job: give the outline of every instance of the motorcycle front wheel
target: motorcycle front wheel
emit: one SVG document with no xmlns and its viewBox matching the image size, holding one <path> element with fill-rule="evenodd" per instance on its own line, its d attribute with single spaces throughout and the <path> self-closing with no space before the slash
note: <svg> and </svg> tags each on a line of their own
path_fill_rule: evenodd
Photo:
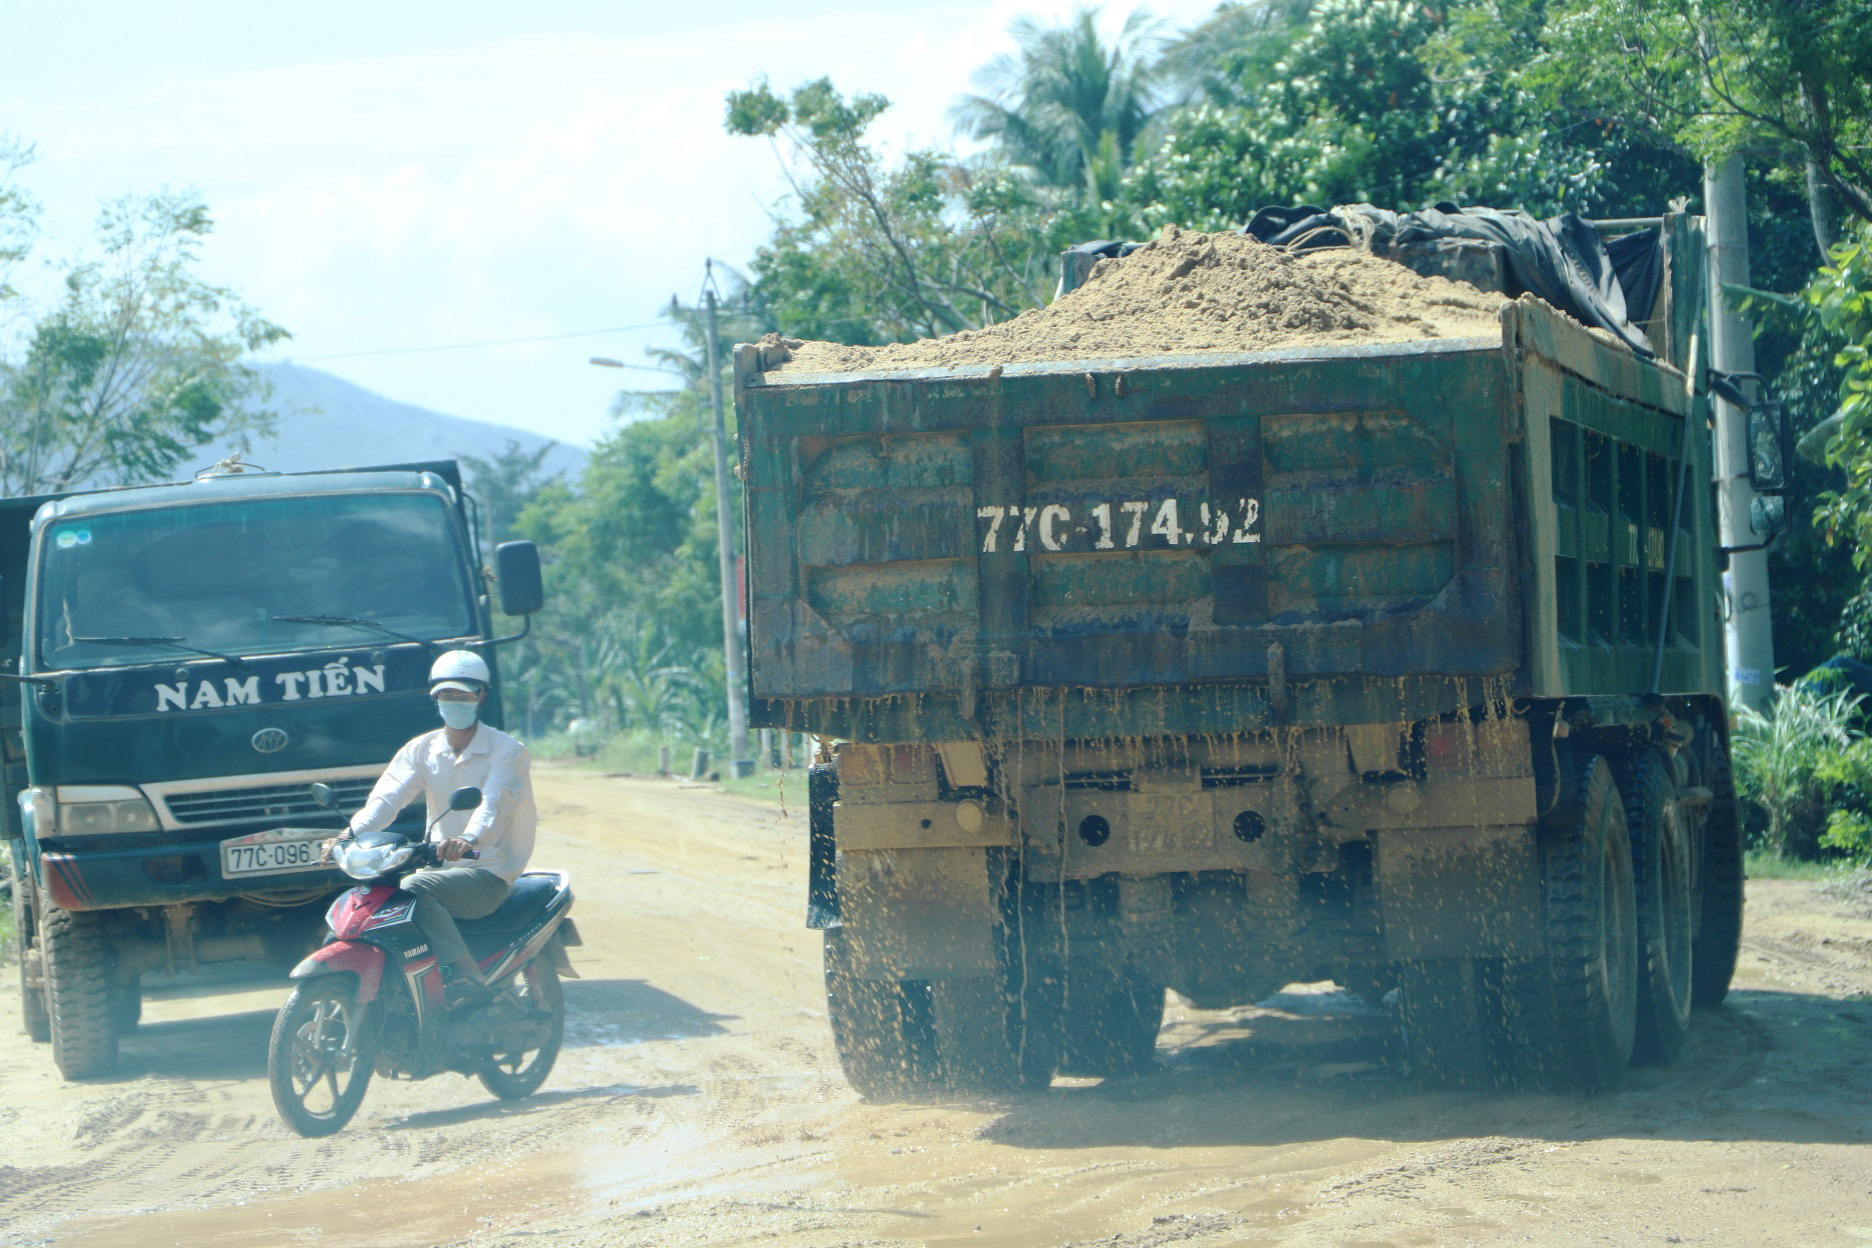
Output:
<svg viewBox="0 0 1872 1248">
<path fill-rule="evenodd" d="M 521 1099 L 537 1091 L 551 1071 L 562 1043 L 565 1017 L 563 990 L 553 966 L 543 958 L 535 958 L 515 975 L 509 990 L 518 997 L 523 1008 L 542 1024 L 545 1034 L 543 1041 L 534 1047 L 519 1045 L 482 1063 L 476 1073 L 485 1088 L 501 1100 Z"/>
<path fill-rule="evenodd" d="M 364 1039 L 365 1008 L 357 1002 L 357 982 L 351 975 L 324 975 L 301 982 L 281 1008 L 273 1028 L 268 1053 L 268 1074 L 274 1103 L 282 1118 L 299 1134 L 308 1138 L 329 1135 L 341 1130 L 356 1112 L 371 1078 L 373 1064 Z"/>
</svg>

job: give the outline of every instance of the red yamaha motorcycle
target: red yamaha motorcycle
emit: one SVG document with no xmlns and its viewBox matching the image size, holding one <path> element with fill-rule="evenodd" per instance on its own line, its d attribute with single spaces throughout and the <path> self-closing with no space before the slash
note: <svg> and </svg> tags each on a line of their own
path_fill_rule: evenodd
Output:
<svg viewBox="0 0 1872 1248">
<path fill-rule="evenodd" d="M 336 898 L 326 917 L 333 937 L 290 972 L 298 984 L 277 1015 L 267 1057 L 273 1100 L 284 1121 L 304 1137 L 325 1136 L 341 1130 L 357 1111 L 373 1073 L 392 1078 L 422 1079 L 449 1071 L 472 1075 L 501 1100 L 523 1098 L 540 1088 L 556 1060 L 563 1037 L 564 1005 L 559 976 L 577 977 L 564 950 L 582 943 L 568 915 L 573 899 L 566 873 L 527 870 L 493 915 L 457 923 L 492 992 L 449 1009 L 438 962 L 413 918 L 416 897 L 397 886 L 403 875 L 437 862 L 434 844 L 386 830 L 354 838 L 334 851 L 339 869 L 363 882 Z M 450 795 L 450 811 L 474 809 L 481 801 L 479 789 L 463 788 Z M 338 809 L 329 787 L 316 783 L 312 796 L 323 807 Z"/>
</svg>

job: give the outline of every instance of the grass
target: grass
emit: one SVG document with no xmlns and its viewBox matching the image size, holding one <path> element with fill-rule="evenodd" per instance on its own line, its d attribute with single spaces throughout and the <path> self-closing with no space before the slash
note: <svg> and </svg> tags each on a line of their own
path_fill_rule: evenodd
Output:
<svg viewBox="0 0 1872 1248">
<path fill-rule="evenodd" d="M 1753 879 L 1781 879 L 1811 881 L 1827 880 L 1839 875 L 1843 869 L 1850 869 L 1850 864 L 1839 862 L 1819 862 L 1790 858 L 1764 848 L 1747 851 L 1745 858 L 1745 875 Z"/>
</svg>

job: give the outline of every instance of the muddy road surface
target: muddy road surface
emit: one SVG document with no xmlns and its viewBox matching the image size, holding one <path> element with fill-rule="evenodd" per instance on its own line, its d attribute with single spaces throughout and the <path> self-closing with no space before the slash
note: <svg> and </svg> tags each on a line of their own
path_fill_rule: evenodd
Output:
<svg viewBox="0 0 1872 1248">
<path fill-rule="evenodd" d="M 1872 1232 L 1872 898 L 1829 897 L 1812 883 L 1752 882 L 1741 975 L 1728 1007 L 1699 1017 L 1680 1065 L 1633 1072 L 1624 1091 L 1601 1099 L 1416 1092 L 1391 1066 L 1384 1029 L 1369 1018 L 1326 1019 L 1344 1003 L 1327 993 L 1293 992 L 1261 1009 L 1202 1015 L 1173 1005 L 1153 1073 L 1117 1084 L 1079 1082 L 998 1102 L 864 1104 L 839 1077 L 820 998 L 818 936 L 803 929 L 804 816 L 669 783 L 543 770 L 540 863 L 573 870 L 585 948 L 574 950 L 566 1049 L 543 1092 L 505 1105 L 456 1075 L 416 1084 L 374 1082 L 352 1127 L 330 1140 L 299 1140 L 274 1117 L 264 1076 L 265 1038 L 285 988 L 276 978 L 222 976 L 205 993 L 156 987 L 115 1077 L 74 1086 L 58 1079 L 45 1048 L 25 1042 L 11 990 L 0 1013 L 0 1244 L 65 1246 L 742 1245 L 819 1248 L 836 1245 L 1105 1246 L 1572 1244 L 1866 1245 Z"/>
</svg>

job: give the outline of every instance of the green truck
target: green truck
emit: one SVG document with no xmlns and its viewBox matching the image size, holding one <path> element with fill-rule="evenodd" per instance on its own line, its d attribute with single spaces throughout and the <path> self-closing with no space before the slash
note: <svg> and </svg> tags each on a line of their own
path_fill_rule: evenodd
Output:
<svg viewBox="0 0 1872 1248">
<path fill-rule="evenodd" d="M 8 846 L 24 1027 L 70 1079 L 99 1074 L 116 1061 L 118 1036 L 137 1024 L 143 975 L 190 973 L 203 963 L 261 959 L 288 966 L 317 943 L 326 904 L 344 877 L 319 862 L 318 845 L 342 823 L 312 800 L 310 784 L 329 783 L 347 810 L 358 806 L 401 743 L 436 724 L 426 674 L 441 650 L 471 646 L 493 659 L 492 580 L 504 613 L 526 616 L 540 607 L 539 557 L 530 543 L 502 543 L 485 569 L 472 507 L 453 461 L 298 475 L 249 470 L 232 460 L 186 483 L 0 501 L 0 637 L 9 670 L 0 674 L 0 740 L 6 792 L 0 819 Z M 489 716 L 499 723 L 498 685 Z"/>
<path fill-rule="evenodd" d="M 1055 1074 L 1119 1075 L 1149 1062 L 1170 988 L 1204 1009 L 1252 1004 L 1290 982 L 1332 981 L 1396 1008 L 1413 1070 L 1434 1083 L 1505 1080 L 1569 1088 L 1604 1088 L 1632 1061 L 1671 1061 L 1696 1006 L 1722 1000 L 1735 964 L 1741 917 L 1741 851 L 1730 772 L 1708 403 L 1695 359 L 1703 319 L 1701 219 L 1662 218 L 1663 281 L 1643 328 L 1658 354 L 1649 360 L 1526 297 L 1502 305 L 1500 338 L 835 374 L 783 369 L 772 345 L 742 345 L 733 356 L 746 488 L 753 722 L 838 742 L 812 771 L 810 925 L 823 929 L 829 1019 L 848 1080 L 865 1095 L 1043 1085 Z M 1422 263 L 1449 272 L 1448 247 Z"/>
</svg>

